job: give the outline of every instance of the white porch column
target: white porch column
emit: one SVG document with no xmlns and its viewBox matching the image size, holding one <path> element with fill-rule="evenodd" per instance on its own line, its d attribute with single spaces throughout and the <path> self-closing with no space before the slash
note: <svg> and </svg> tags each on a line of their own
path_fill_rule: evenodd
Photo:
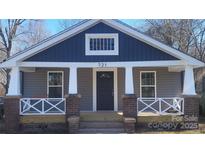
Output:
<svg viewBox="0 0 205 154">
<path fill-rule="evenodd" d="M 70 68 L 69 79 L 69 94 L 77 94 L 78 93 L 77 88 L 77 67 L 72 67 Z"/>
<path fill-rule="evenodd" d="M 132 67 L 126 67 L 125 70 L 125 94 L 134 94 L 134 90 L 133 79 L 133 74 Z"/>
<path fill-rule="evenodd" d="M 186 66 L 185 69 L 184 78 L 183 91 L 183 95 L 196 95 L 195 86 L 194 75 L 193 71 L 193 67 L 191 66 Z"/>
<path fill-rule="evenodd" d="M 20 88 L 20 72 L 19 67 L 13 67 L 11 70 L 10 75 L 10 79 L 8 91 L 7 96 L 19 96 L 21 95 Z"/>
</svg>

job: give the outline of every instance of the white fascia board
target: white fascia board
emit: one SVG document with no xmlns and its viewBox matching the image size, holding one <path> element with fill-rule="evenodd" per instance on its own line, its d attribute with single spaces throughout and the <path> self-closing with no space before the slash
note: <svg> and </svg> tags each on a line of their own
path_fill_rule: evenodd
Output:
<svg viewBox="0 0 205 154">
<path fill-rule="evenodd" d="M 168 61 L 148 61 L 130 62 L 22 62 L 17 65 L 20 67 L 47 67 L 54 68 L 52 67 L 59 68 L 69 68 L 73 67 L 82 68 L 96 68 L 103 67 L 107 68 L 120 67 L 124 67 L 122 68 L 129 67 L 162 67 L 179 66 L 185 66 L 184 62 L 181 60 L 170 60 Z"/>
<path fill-rule="evenodd" d="M 4 62 L 0 64 L 0 68 L 11 68 L 17 66 L 17 63 L 14 61 L 12 60 L 14 59 L 10 60 Z"/>
<path fill-rule="evenodd" d="M 160 42 L 154 39 L 128 27 L 116 21 L 107 19 L 108 20 L 103 20 L 102 22 L 106 23 L 110 26 L 119 30 L 141 41 L 146 43 L 163 51 L 175 57 L 186 61 L 188 65 L 193 65 L 199 67 L 205 66 L 205 64 L 202 62 L 194 58 L 179 51 Z"/>
</svg>

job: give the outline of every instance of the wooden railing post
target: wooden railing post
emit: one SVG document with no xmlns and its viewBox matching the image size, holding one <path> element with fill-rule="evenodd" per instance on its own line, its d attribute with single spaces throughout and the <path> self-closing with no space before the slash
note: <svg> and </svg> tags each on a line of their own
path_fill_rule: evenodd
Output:
<svg viewBox="0 0 205 154">
<path fill-rule="evenodd" d="M 157 99 L 159 100 L 159 112 L 160 116 L 162 114 L 161 111 L 162 113 L 161 108 L 162 110 L 161 98 Z"/>
<path fill-rule="evenodd" d="M 42 100 L 42 113 L 43 115 L 45 111 L 44 108 L 44 104 L 45 100 Z"/>
</svg>

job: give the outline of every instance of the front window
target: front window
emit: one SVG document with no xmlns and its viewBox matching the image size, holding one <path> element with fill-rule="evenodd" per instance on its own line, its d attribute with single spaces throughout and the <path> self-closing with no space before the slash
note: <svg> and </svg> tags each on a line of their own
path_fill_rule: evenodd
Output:
<svg viewBox="0 0 205 154">
<path fill-rule="evenodd" d="M 140 75 L 140 84 L 141 82 L 140 88 L 141 86 L 140 91 L 140 97 L 148 98 L 152 97 L 156 97 L 156 72 L 141 72 Z"/>
<path fill-rule="evenodd" d="M 85 36 L 86 41 L 84 42 L 86 42 L 85 46 L 86 50 L 86 55 L 118 55 L 118 34 L 109 33 L 107 34 L 86 34 L 86 38 Z"/>
<path fill-rule="evenodd" d="M 48 84 L 48 97 L 51 98 L 62 98 L 63 96 L 63 72 L 56 72 L 50 71 L 52 72 L 48 72 L 48 82 L 47 80 Z"/>
</svg>

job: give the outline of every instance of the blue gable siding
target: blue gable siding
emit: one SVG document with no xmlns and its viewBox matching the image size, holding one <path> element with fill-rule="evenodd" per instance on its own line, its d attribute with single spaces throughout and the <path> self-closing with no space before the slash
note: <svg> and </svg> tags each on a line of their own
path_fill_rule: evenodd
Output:
<svg viewBox="0 0 205 154">
<path fill-rule="evenodd" d="M 128 61 L 146 61 L 169 60 L 176 60 L 178 59 L 162 51 L 132 37 L 103 23 L 99 23 L 94 26 L 60 43 L 49 48 L 44 51 L 37 54 L 25 60 L 25 61 L 29 61 L 60 62 L 100 62 L 104 61 L 105 62 Z M 85 34 L 87 33 L 118 33 L 119 35 L 119 55 L 103 56 L 86 56 L 85 53 Z"/>
</svg>

